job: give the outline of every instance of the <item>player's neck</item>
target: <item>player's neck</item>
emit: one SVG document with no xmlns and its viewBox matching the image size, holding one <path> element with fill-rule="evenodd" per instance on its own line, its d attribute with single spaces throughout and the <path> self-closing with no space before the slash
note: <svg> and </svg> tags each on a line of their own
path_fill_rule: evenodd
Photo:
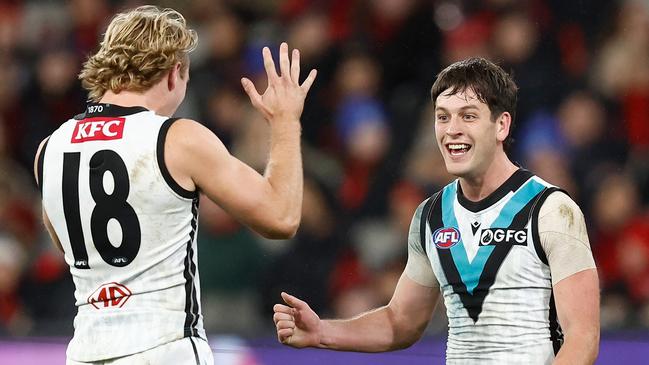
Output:
<svg viewBox="0 0 649 365">
<path fill-rule="evenodd" d="M 117 105 L 127 107 L 136 106 L 140 106 L 152 111 L 159 115 L 164 115 L 169 116 L 174 112 L 169 112 L 165 102 L 165 98 L 160 94 L 155 86 L 150 89 L 143 92 L 123 91 L 116 93 L 109 90 L 105 92 L 105 93 L 99 102 Z"/>
<path fill-rule="evenodd" d="M 460 177 L 459 179 L 462 189 L 463 194 L 468 200 L 475 201 L 479 201 L 487 197 L 501 186 L 514 172 L 519 168 L 509 160 L 504 152 L 501 156 L 497 156 L 484 173 L 469 177 Z"/>
</svg>

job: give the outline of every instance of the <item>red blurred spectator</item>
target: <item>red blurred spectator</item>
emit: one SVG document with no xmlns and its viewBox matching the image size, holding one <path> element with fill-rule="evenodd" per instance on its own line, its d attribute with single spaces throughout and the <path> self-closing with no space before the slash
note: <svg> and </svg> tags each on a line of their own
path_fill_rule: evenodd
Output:
<svg viewBox="0 0 649 365">
<path fill-rule="evenodd" d="M 641 215 L 630 222 L 621 234 L 616 249 L 616 256 L 620 278 L 623 282 L 632 301 L 637 304 L 649 304 L 649 215 Z"/>
</svg>

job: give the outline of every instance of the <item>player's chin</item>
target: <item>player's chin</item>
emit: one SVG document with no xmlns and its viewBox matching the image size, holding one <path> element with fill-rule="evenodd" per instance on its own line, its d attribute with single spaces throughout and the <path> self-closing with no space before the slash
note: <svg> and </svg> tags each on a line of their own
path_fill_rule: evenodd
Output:
<svg viewBox="0 0 649 365">
<path fill-rule="evenodd" d="M 454 161 L 450 159 L 445 159 L 445 165 L 448 173 L 455 176 L 460 177 L 467 175 L 470 169 L 468 161 Z"/>
</svg>

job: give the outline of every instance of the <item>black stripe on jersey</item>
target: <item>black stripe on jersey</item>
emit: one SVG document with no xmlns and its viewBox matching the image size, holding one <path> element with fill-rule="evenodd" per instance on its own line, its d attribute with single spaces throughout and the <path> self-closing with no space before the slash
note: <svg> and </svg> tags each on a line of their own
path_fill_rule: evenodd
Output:
<svg viewBox="0 0 649 365">
<path fill-rule="evenodd" d="M 531 222 L 532 226 L 532 236 L 536 253 L 540 260 L 546 265 L 548 265 L 548 260 L 544 250 L 541 245 L 540 236 L 538 229 L 538 220 L 540 211 L 543 204 L 550 194 L 558 191 L 563 193 L 569 196 L 569 194 L 563 190 L 559 188 L 555 187 L 549 187 L 544 190 L 541 194 L 532 210 L 532 218 Z"/>
<path fill-rule="evenodd" d="M 73 228 L 74 227 L 82 227 L 79 200 L 79 178 L 80 152 L 75 152 L 69 153 L 64 153 L 62 175 L 62 187 L 63 210 L 66 226 L 74 259 L 74 266 L 79 269 L 90 269 L 88 262 L 88 255 L 85 246 L 85 239 L 82 230 Z"/>
<path fill-rule="evenodd" d="M 550 297 L 549 308 L 549 322 L 550 338 L 553 345 L 554 354 L 557 355 L 564 342 L 564 336 L 561 328 L 559 323 L 558 323 L 556 307 L 553 292 Z"/>
<path fill-rule="evenodd" d="M 425 204 L 422 211 L 420 218 L 420 244 L 422 248 L 424 253 L 427 254 L 426 245 L 426 223 L 428 220 L 432 209 L 431 208 L 436 202 L 441 194 L 441 191 L 436 192 Z"/>
<path fill-rule="evenodd" d="M 490 287 L 494 284 L 498 271 L 513 246 L 510 244 L 497 244 L 487 260 L 477 286 L 473 289 L 473 294 L 469 293 L 454 263 L 450 250 L 437 248 L 438 255 L 440 259 L 440 263 L 448 281 L 453 287 L 455 293 L 458 294 L 470 317 L 476 322 L 481 312 L 484 301 L 489 292 Z M 530 218 L 532 207 L 540 194 L 537 194 L 537 197 L 530 200 L 514 217 L 508 229 L 523 230 Z M 441 204 L 438 204 L 440 211 L 437 213 L 441 220 Z M 443 224 L 439 222 L 440 228 Z"/>
<path fill-rule="evenodd" d="M 193 259 L 194 253 L 193 246 L 197 228 L 199 198 L 195 198 L 192 203 L 192 213 L 191 230 L 187 244 L 187 253 L 184 264 L 185 289 L 186 295 L 185 310 L 186 316 L 184 326 L 184 337 L 199 336 L 196 326 L 199 319 L 199 306 L 197 294 L 197 288 L 195 280 L 197 269 Z"/>
<path fill-rule="evenodd" d="M 497 189 L 487 197 L 477 202 L 471 201 L 465 197 L 462 191 L 461 184 L 457 183 L 457 195 L 458 201 L 463 207 L 472 212 L 479 212 L 491 206 L 506 196 L 509 192 L 516 191 L 527 181 L 534 175 L 529 171 L 521 168 L 516 171 Z"/>
<path fill-rule="evenodd" d="M 42 198 L 43 190 L 43 171 L 44 157 L 47 146 L 49 141 L 49 137 L 47 137 L 39 153 L 37 163 L 37 168 L 38 184 L 40 192 Z"/>
<path fill-rule="evenodd" d="M 198 365 L 200 365 L 200 361 L 197 349 L 193 339 L 193 337 L 189 337 L 189 340 L 192 346 L 195 357 L 196 363 Z"/>
<path fill-rule="evenodd" d="M 157 159 L 160 170 L 164 179 L 174 192 L 183 197 L 189 199 L 195 199 L 198 195 L 198 191 L 189 191 L 180 186 L 172 177 L 165 163 L 164 156 L 164 149 L 166 137 L 169 129 L 174 122 L 180 118 L 171 118 L 166 120 L 160 128 L 157 143 Z"/>
</svg>

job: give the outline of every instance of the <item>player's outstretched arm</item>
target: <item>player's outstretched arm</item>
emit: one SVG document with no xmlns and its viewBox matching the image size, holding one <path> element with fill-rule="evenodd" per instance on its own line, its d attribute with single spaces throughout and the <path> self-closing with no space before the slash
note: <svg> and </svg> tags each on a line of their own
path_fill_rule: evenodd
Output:
<svg viewBox="0 0 649 365">
<path fill-rule="evenodd" d="M 274 309 L 274 321 L 276 325 L 278 340 L 282 343 L 296 348 L 313 347 L 347 351 L 372 352 L 380 352 L 394 350 L 408 347 L 419 339 L 431 317 L 439 297 L 439 289 L 420 285 L 403 274 L 400 279 L 392 299 L 389 304 L 347 320 L 321 320 L 316 313 L 311 310 L 307 303 L 286 293 L 281 293 L 285 304 L 275 304 Z"/>
<path fill-rule="evenodd" d="M 242 84 L 254 107 L 263 115 L 270 125 L 271 135 L 269 158 L 264 175 L 260 174 L 230 154 L 218 138 L 206 128 L 190 120 L 179 120 L 170 128 L 165 147 L 165 160 L 173 176 L 183 188 L 198 188 L 241 222 L 268 238 L 288 238 L 294 235 L 299 225 L 301 215 L 303 188 L 303 177 L 300 144 L 300 120 L 305 98 L 316 77 L 316 71 L 312 70 L 304 82 L 299 84 L 300 64 L 299 51 L 293 50 L 290 61 L 286 42 L 281 44 L 279 60 L 281 75 L 277 73 L 270 51 L 266 46 L 262 51 L 269 85 L 263 94 L 259 94 L 250 80 L 243 78 Z"/>
</svg>

